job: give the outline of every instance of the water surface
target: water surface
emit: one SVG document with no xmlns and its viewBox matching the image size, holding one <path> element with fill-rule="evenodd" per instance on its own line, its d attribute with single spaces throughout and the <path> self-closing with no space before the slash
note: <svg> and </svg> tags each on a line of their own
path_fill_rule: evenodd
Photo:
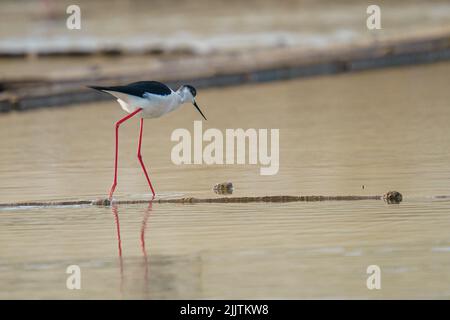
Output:
<svg viewBox="0 0 450 320">
<path fill-rule="evenodd" d="M 236 196 L 259 195 L 300 195 L 381 194 L 391 189 L 403 192 L 405 201 L 398 205 L 388 205 L 381 201 L 178 205 L 170 204 L 151 204 L 105 207 L 12 208 L 0 210 L 0 298 L 414 298 L 450 298 L 450 237 L 449 200 L 433 197 L 450 194 L 450 119 L 449 62 L 431 65 L 200 91 L 198 101 L 209 120 L 203 123 L 204 128 L 280 128 L 280 172 L 274 176 L 260 176 L 258 166 L 175 166 L 170 159 L 170 133 L 177 128 L 191 128 L 200 115 L 188 105 L 166 117 L 145 122 L 143 156 L 159 196 L 215 197 L 212 188 L 216 182 L 233 181 Z M 0 202 L 37 200 L 92 199 L 105 196 L 112 181 L 113 147 L 113 122 L 124 115 L 117 104 L 113 101 L 64 108 L 5 114 L 0 117 Z M 136 159 L 138 120 L 133 118 L 121 128 L 118 199 L 149 198 L 147 186 Z M 82 272 L 82 290 L 66 290 L 66 267 L 73 264 L 80 265 Z M 371 291 L 366 288 L 366 267 L 374 263 L 382 269 L 382 289 Z"/>
</svg>

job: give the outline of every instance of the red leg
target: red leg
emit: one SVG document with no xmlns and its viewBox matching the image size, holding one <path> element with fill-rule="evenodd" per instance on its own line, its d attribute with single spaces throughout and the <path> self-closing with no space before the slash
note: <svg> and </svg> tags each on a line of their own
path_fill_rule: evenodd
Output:
<svg viewBox="0 0 450 320">
<path fill-rule="evenodd" d="M 114 180 L 110 190 L 109 197 L 110 201 L 111 200 L 117 184 L 117 180 L 118 162 L 118 136 L 120 124 L 121 124 L 135 115 L 141 111 L 142 111 L 142 108 L 138 108 L 138 109 L 116 122 L 115 127 L 115 162 L 114 167 L 115 165 L 114 176 Z"/>
<path fill-rule="evenodd" d="M 149 186 L 152 192 L 154 198 L 155 194 L 155 193 L 152 185 L 147 173 L 147 171 L 142 159 L 141 152 L 142 135 L 143 131 L 143 118 L 141 118 L 140 121 L 140 129 L 138 146 L 137 155 L 139 161 L 143 170 Z"/>
</svg>

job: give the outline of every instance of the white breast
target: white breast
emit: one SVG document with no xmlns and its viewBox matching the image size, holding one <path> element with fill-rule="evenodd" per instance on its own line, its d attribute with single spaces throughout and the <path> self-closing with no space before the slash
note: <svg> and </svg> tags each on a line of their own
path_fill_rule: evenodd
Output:
<svg viewBox="0 0 450 320">
<path fill-rule="evenodd" d="M 159 117 L 178 108 L 181 104 L 181 97 L 177 93 L 173 92 L 170 95 L 162 96 L 149 93 L 145 93 L 143 98 L 118 92 L 108 91 L 107 92 L 116 97 L 119 104 L 121 105 L 122 109 L 130 113 L 134 111 L 139 108 L 143 109 L 141 117 L 146 118 L 155 118 Z"/>
</svg>

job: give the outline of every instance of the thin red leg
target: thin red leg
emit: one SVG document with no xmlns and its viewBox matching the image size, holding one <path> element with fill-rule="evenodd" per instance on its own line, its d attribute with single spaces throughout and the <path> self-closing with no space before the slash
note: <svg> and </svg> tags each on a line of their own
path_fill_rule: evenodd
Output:
<svg viewBox="0 0 450 320">
<path fill-rule="evenodd" d="M 140 129 L 138 146 L 137 155 L 139 161 L 143 170 L 149 186 L 152 192 L 154 198 L 155 194 L 155 193 L 147 172 L 147 171 L 142 159 L 141 152 L 142 135 L 143 131 L 143 118 L 141 118 L 140 121 Z"/>
<path fill-rule="evenodd" d="M 142 108 L 138 108 L 138 109 L 116 122 L 115 127 L 115 162 L 114 167 L 115 165 L 114 176 L 114 180 L 110 190 L 109 197 L 110 201 L 112 198 L 114 192 L 117 185 L 117 181 L 118 161 L 118 136 L 120 124 L 121 124 L 135 115 L 141 111 L 142 111 Z"/>
</svg>

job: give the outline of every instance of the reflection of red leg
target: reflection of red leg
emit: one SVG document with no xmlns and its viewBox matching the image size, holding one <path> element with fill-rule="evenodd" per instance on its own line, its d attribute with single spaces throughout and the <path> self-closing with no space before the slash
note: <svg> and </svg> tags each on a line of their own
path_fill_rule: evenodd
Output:
<svg viewBox="0 0 450 320">
<path fill-rule="evenodd" d="M 150 201 L 147 209 L 145 212 L 144 217 L 142 222 L 141 231 L 141 246 L 142 252 L 146 260 L 147 257 L 147 254 L 145 244 L 145 232 L 147 227 L 147 223 L 150 213 L 152 210 L 152 202 L 154 198 L 154 196 Z"/>
<path fill-rule="evenodd" d="M 118 251 L 120 259 L 122 258 L 122 249 L 121 242 L 120 229 L 120 225 L 117 206 L 113 204 L 112 209 L 113 214 L 115 219 L 116 226 L 116 230 L 118 243 Z"/>
<path fill-rule="evenodd" d="M 123 280 L 124 276 L 122 252 L 121 238 L 120 233 L 120 225 L 117 205 L 113 204 L 112 207 L 112 212 L 114 216 L 116 227 L 117 238 L 118 244 L 118 252 L 120 267 L 120 292 L 123 293 Z"/>
<path fill-rule="evenodd" d="M 155 194 L 155 193 L 152 185 L 147 173 L 147 171 L 144 164 L 142 160 L 141 151 L 142 136 L 143 130 L 143 118 L 141 118 L 140 121 L 140 129 L 138 147 L 137 156 L 143 170 L 149 186 L 152 192 L 154 198 Z"/>
<path fill-rule="evenodd" d="M 149 217 L 152 210 L 152 202 L 154 198 L 154 197 L 150 200 L 149 205 L 144 214 L 144 217 L 142 223 L 140 240 L 141 238 L 141 247 L 143 255 L 144 261 L 143 260 L 144 266 L 144 291 L 147 299 L 149 280 L 149 264 L 146 247 L 145 240 L 145 234 L 147 226 L 147 222 Z"/>
<path fill-rule="evenodd" d="M 142 111 L 142 108 L 138 108 L 138 109 L 116 122 L 115 127 L 115 161 L 114 180 L 110 190 L 109 197 L 110 201 L 111 200 L 117 184 L 117 180 L 118 154 L 118 136 L 120 124 L 132 117 L 141 111 Z"/>
</svg>

